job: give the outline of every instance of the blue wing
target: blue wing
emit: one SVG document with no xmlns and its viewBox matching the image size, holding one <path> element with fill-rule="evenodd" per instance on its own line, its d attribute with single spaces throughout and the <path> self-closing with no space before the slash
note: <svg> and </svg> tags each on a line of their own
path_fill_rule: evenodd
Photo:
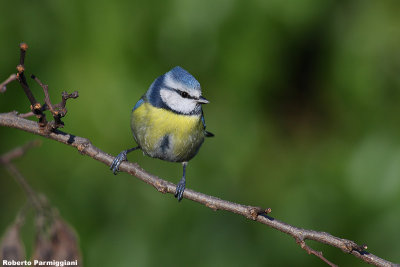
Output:
<svg viewBox="0 0 400 267">
<path fill-rule="evenodd" d="M 132 110 L 132 112 L 142 105 L 144 102 L 144 101 L 141 97 L 141 100 L 140 98 L 138 102 L 137 102 Z"/>
<path fill-rule="evenodd" d="M 205 131 L 206 128 L 206 125 L 203 112 L 202 111 L 201 120 Z M 205 132 L 205 136 L 208 137 L 213 137 L 214 135 L 213 133 L 206 131 Z"/>
<path fill-rule="evenodd" d="M 206 129 L 206 125 L 203 113 L 202 112 L 201 119 L 204 129 Z"/>
</svg>

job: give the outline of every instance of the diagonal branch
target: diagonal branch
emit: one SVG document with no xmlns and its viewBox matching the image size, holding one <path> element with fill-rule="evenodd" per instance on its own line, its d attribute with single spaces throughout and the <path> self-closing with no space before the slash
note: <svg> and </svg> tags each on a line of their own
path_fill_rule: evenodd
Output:
<svg viewBox="0 0 400 267">
<path fill-rule="evenodd" d="M 22 146 L 16 148 L 0 156 L 0 165 L 4 165 L 6 169 L 21 187 L 25 193 L 28 199 L 30 204 L 34 207 L 37 212 L 42 212 L 43 208 L 41 202 L 40 204 L 40 199 L 34 190 L 30 186 L 24 177 L 15 165 L 11 162 L 13 159 L 21 157 L 30 149 L 41 145 L 41 140 L 35 140 L 27 143 Z"/>
<path fill-rule="evenodd" d="M 297 243 L 301 246 L 300 247 L 304 249 L 308 254 L 312 254 L 318 257 L 324 261 L 324 262 L 333 267 L 337 267 L 337 265 L 331 262 L 324 257 L 323 256 L 322 252 L 318 251 L 315 250 L 310 247 L 306 244 L 304 240 L 300 240 L 296 238 L 295 238 Z"/>
<path fill-rule="evenodd" d="M 0 93 L 4 93 L 7 89 L 6 85 L 7 86 L 10 83 L 15 80 L 17 80 L 17 76 L 16 74 L 12 74 L 2 83 L 0 83 Z"/>
<path fill-rule="evenodd" d="M 51 206 L 44 195 L 36 193 L 34 189 L 29 184 L 23 175 L 12 162 L 13 159 L 23 156 L 30 148 L 37 146 L 41 144 L 41 140 L 36 140 L 27 143 L 8 152 L 0 156 L 0 165 L 4 165 L 5 168 L 24 191 L 30 205 L 34 208 L 35 214 L 35 224 L 36 232 L 35 241 L 31 258 L 38 261 L 62 260 L 66 260 L 70 259 L 78 261 L 78 266 L 80 266 L 81 258 L 76 236 L 73 230 L 62 218 L 56 208 Z M 19 212 L 15 221 L 6 233 L 6 236 L 0 244 L 0 258 L 10 261 L 22 261 L 25 259 L 24 246 L 20 238 L 20 229 L 24 222 L 27 209 L 27 204 Z M 8 265 L 3 262 L 3 266 Z"/>
<path fill-rule="evenodd" d="M 259 207 L 247 206 L 221 199 L 188 189 L 186 189 L 183 196 L 186 198 L 204 205 L 214 210 L 224 210 L 238 214 L 252 220 L 257 221 L 279 231 L 292 236 L 299 245 L 310 254 L 315 255 L 332 266 L 335 266 L 321 255 L 323 254 L 312 249 L 304 242 L 307 240 L 312 240 L 332 246 L 340 249 L 344 252 L 355 256 L 367 263 L 379 266 L 396 266 L 395 264 L 370 253 L 365 251 L 366 247 L 365 245 L 360 246 L 353 241 L 336 237 L 328 233 L 304 229 L 293 226 L 275 219 L 267 215 L 270 211 L 270 209 L 265 210 Z M 37 123 L 20 117 L 14 112 L 9 113 L 0 113 L 0 126 L 4 126 L 21 130 L 63 143 L 64 144 L 77 148 L 80 153 L 88 156 L 109 166 L 112 162 L 114 158 L 93 145 L 88 139 L 57 130 L 50 132 L 43 132 Z M 120 166 L 120 170 L 128 173 L 153 186 L 160 192 L 174 194 L 176 190 L 176 185 L 149 173 L 142 169 L 137 163 L 123 162 Z"/>
<path fill-rule="evenodd" d="M 12 150 L 0 156 L 0 164 L 5 164 L 16 158 L 22 157 L 28 150 L 34 147 L 40 146 L 41 145 L 41 141 L 39 140 L 34 140 L 27 143 L 22 146 L 15 148 Z"/>
</svg>

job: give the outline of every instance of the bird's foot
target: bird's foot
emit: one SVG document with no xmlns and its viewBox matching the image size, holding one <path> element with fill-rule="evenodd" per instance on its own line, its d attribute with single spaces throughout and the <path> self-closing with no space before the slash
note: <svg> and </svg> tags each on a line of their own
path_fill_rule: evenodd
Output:
<svg viewBox="0 0 400 267">
<path fill-rule="evenodd" d="M 182 200 L 184 191 L 185 189 L 185 185 L 186 183 L 184 178 L 182 178 L 178 184 L 177 184 L 175 196 L 178 200 L 180 202 Z"/>
<path fill-rule="evenodd" d="M 115 176 L 118 173 L 119 169 L 119 167 L 122 162 L 127 160 L 127 150 L 123 150 L 125 151 L 120 152 L 114 159 L 110 167 L 110 168 Z"/>
</svg>

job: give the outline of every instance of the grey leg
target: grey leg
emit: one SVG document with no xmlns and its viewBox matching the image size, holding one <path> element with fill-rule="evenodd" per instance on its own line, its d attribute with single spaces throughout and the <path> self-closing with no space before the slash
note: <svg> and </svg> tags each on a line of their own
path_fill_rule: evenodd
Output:
<svg viewBox="0 0 400 267">
<path fill-rule="evenodd" d="M 186 167 L 188 163 L 186 162 L 184 162 L 182 163 L 183 167 L 183 175 L 181 179 L 177 185 L 176 190 L 175 197 L 178 198 L 178 201 L 181 201 L 183 197 L 183 194 L 185 189 L 186 179 L 185 180 L 186 172 Z"/>
</svg>

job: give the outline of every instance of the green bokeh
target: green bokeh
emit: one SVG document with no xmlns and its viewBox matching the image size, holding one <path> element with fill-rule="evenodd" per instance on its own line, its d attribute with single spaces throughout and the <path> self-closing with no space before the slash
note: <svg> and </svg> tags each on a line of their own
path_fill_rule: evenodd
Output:
<svg viewBox="0 0 400 267">
<path fill-rule="evenodd" d="M 36 75 L 50 87 L 50 97 L 57 103 L 62 91 L 79 91 L 79 99 L 69 101 L 64 131 L 90 139 L 98 147 L 114 155 L 133 144 L 129 123 L 130 110 L 154 79 L 176 65 L 184 67 L 200 81 L 204 95 L 212 102 L 204 108 L 208 129 L 217 136 L 205 142 L 200 152 L 189 164 L 187 186 L 192 189 L 241 203 L 272 208 L 274 217 L 296 226 L 329 232 L 337 236 L 368 244 L 369 251 L 394 262 L 400 262 L 400 128 L 399 123 L 400 101 L 400 3 L 396 1 L 330 1 L 304 0 L 300 1 L 254 0 L 193 1 L 175 0 L 161 1 L 23 0 L 19 1 L 0 1 L 0 81 L 14 72 L 19 56 L 18 44 L 23 41 L 30 45 L 26 60 L 26 73 Z M 85 266 L 321 266 L 322 262 L 299 248 L 292 238 L 262 225 L 226 212 L 214 212 L 188 200 L 177 203 L 173 196 L 160 194 L 151 187 L 126 174 L 113 175 L 106 166 L 80 154 L 74 149 L 41 137 L 43 144 L 14 162 L 36 190 L 44 193 L 79 235 Z M 0 167 L 0 230 L 4 231 L 25 201 L 25 195 L 4 169 Z M 150 172 L 173 182 L 180 180 L 182 166 L 142 156 L 139 151 L 128 156 Z M 0 98 L 0 113 L 15 110 L 26 113 L 30 105 L 18 84 L 14 82 Z M 0 128 L 0 154 L 36 137 L 14 129 Z M 336 249 L 310 242 L 331 261 L 344 266 L 363 265 L 359 260 Z M 43 99 L 42 88 L 31 82 L 36 98 Z"/>
</svg>

